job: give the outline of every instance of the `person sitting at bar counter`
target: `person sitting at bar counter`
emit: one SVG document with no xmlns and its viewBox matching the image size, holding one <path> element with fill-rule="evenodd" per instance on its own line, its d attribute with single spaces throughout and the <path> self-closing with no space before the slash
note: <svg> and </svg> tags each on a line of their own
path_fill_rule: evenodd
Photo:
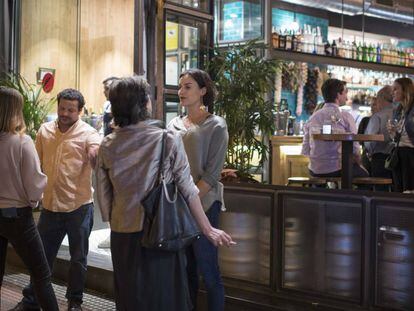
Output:
<svg viewBox="0 0 414 311">
<path fill-rule="evenodd" d="M 339 107 L 346 104 L 348 91 L 345 82 L 337 79 L 327 79 L 322 86 L 322 92 L 325 102 L 323 107 L 312 115 L 304 127 L 304 134 L 302 150 L 302 154 L 309 157 L 310 161 L 309 166 L 310 175 L 316 177 L 341 177 L 341 143 L 333 141 L 319 141 L 312 138 L 312 134 L 329 133 L 337 134 L 342 133 L 357 133 L 356 125 L 352 116 L 349 112 L 340 110 Z M 369 174 L 361 165 L 360 145 L 356 141 L 354 144 L 354 152 L 353 177 L 365 177 Z"/>
<path fill-rule="evenodd" d="M 375 177 L 392 178 L 392 174 L 390 170 L 385 169 L 385 160 L 390 153 L 393 147 L 391 139 L 387 129 L 387 121 L 392 118 L 393 112 L 393 104 L 392 87 L 388 85 L 378 91 L 375 102 L 377 111 L 370 118 L 366 129 L 365 130 L 365 134 L 384 134 L 384 142 L 364 142 L 365 147 L 369 156 L 371 165 L 371 176 Z M 386 190 L 385 186 L 384 190 Z"/>
</svg>

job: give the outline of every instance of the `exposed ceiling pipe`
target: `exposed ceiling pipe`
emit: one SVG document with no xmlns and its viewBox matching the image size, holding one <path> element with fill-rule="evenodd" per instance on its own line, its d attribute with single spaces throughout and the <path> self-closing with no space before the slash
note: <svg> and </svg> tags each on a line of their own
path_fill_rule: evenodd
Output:
<svg viewBox="0 0 414 311">
<path fill-rule="evenodd" d="M 393 7 L 389 7 L 377 4 L 372 0 L 365 0 L 365 15 L 399 22 L 413 25 L 414 8 L 412 6 L 402 6 L 401 3 L 396 3 Z M 362 4 L 362 0 L 344 0 L 343 5 L 341 1 L 333 0 L 281 0 L 285 2 L 321 9 L 353 16 L 363 14 Z"/>
</svg>

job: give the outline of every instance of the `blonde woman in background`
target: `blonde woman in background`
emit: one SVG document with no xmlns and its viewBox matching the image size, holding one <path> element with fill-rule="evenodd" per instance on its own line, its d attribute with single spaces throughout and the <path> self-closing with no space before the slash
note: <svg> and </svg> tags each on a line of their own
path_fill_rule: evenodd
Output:
<svg viewBox="0 0 414 311">
<path fill-rule="evenodd" d="M 398 192 L 410 191 L 414 190 L 414 136 L 411 130 L 412 126 L 412 122 L 414 101 L 414 86 L 413 81 L 409 78 L 399 78 L 394 81 L 393 88 L 393 102 L 398 105 L 393 118 L 388 125 L 388 129 L 392 138 L 399 140 L 398 153 L 398 167 L 393 170 L 393 178 L 395 189 Z"/>
</svg>

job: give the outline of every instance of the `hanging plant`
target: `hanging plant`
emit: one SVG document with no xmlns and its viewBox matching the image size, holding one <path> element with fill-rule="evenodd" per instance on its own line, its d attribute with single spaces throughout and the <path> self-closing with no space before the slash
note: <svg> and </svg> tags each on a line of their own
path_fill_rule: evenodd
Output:
<svg viewBox="0 0 414 311">
<path fill-rule="evenodd" d="M 298 89 L 300 82 L 301 67 L 300 63 L 292 62 L 285 62 L 282 66 L 282 88 L 290 92 L 295 93 Z"/>
<path fill-rule="evenodd" d="M 306 83 L 304 87 L 305 101 L 305 106 L 304 106 L 306 110 L 309 114 L 312 114 L 317 104 L 318 90 L 318 86 L 319 68 L 315 67 L 317 68 L 309 69 L 308 70 L 307 79 Z"/>
<path fill-rule="evenodd" d="M 300 63 L 299 85 L 298 88 L 297 95 L 297 99 L 296 114 L 298 117 L 302 115 L 303 108 L 304 86 L 307 80 L 308 76 L 308 68 L 307 63 Z"/>
</svg>

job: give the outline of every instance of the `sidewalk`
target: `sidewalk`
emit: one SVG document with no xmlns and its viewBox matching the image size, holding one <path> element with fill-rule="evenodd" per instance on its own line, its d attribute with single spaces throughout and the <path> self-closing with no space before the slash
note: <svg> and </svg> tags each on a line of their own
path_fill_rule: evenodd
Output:
<svg viewBox="0 0 414 311">
<path fill-rule="evenodd" d="M 29 282 L 29 276 L 21 272 L 8 268 L 6 272 L 1 290 L 1 300 L 0 311 L 7 311 L 13 307 L 21 300 L 22 296 L 21 292 L 23 287 Z M 84 311 L 104 311 L 115 310 L 115 306 L 114 301 L 95 292 L 88 291 L 84 296 L 84 302 L 82 306 Z M 67 302 L 65 297 L 66 287 L 54 283 L 53 285 L 58 301 L 60 310 L 65 311 L 67 310 Z"/>
</svg>

